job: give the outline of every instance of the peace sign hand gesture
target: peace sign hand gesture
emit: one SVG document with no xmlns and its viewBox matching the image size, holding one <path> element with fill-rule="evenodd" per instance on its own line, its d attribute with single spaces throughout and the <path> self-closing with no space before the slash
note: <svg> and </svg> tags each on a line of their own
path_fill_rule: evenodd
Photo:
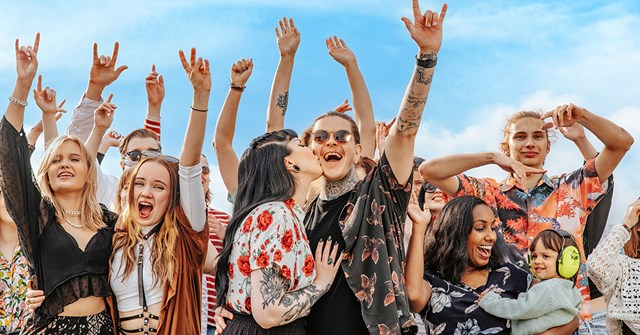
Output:
<svg viewBox="0 0 640 335">
<path fill-rule="evenodd" d="M 204 91 L 209 92 L 211 88 L 211 78 L 209 65 L 209 61 L 200 57 L 196 58 L 196 48 L 191 48 L 190 61 L 187 63 L 183 50 L 179 50 L 179 56 L 184 69 L 193 87 L 194 91 Z"/>
<path fill-rule="evenodd" d="M 40 36 L 37 32 L 33 46 L 20 46 L 18 38 L 16 39 L 15 44 L 16 62 L 16 66 L 18 81 L 24 81 L 28 82 L 30 86 L 36 74 L 38 66 L 37 55 L 39 47 Z"/>
<path fill-rule="evenodd" d="M 435 53 L 437 54 L 441 46 L 442 40 L 443 23 L 448 8 L 446 3 L 442 5 L 441 14 L 427 10 L 423 15 L 420 9 L 419 0 L 413 0 L 413 11 L 414 19 L 413 23 L 409 18 L 402 17 L 402 20 L 405 24 L 413 40 L 418 44 L 421 54 L 426 53 Z"/>
</svg>

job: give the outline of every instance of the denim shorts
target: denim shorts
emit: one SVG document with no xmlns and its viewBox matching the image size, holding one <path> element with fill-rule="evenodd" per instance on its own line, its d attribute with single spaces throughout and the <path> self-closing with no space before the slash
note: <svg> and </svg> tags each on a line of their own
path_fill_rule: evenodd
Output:
<svg viewBox="0 0 640 335">
<path fill-rule="evenodd" d="M 606 310 L 601 310 L 603 311 L 593 312 L 591 321 L 581 322 L 578 331 L 573 334 L 580 335 L 607 335 L 606 323 L 605 319 L 606 319 L 607 314 Z"/>
</svg>

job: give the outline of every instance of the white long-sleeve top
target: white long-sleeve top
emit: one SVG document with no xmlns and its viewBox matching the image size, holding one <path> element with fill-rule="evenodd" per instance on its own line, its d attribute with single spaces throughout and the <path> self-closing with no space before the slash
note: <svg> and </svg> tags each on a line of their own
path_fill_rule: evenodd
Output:
<svg viewBox="0 0 640 335">
<path fill-rule="evenodd" d="M 624 245 L 630 238 L 630 233 L 621 225 L 612 227 L 608 236 L 593 250 L 587 261 L 587 267 L 588 275 L 596 285 L 603 295 L 607 304 L 607 315 L 606 319 L 608 334 L 622 334 L 621 321 L 625 323 L 634 333 L 640 334 L 640 260 L 629 257 L 620 252 Z"/>
</svg>

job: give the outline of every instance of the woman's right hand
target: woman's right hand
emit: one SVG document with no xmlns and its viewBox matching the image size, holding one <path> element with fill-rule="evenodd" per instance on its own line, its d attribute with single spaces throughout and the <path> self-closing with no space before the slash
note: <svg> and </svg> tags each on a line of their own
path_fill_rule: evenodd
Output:
<svg viewBox="0 0 640 335">
<path fill-rule="evenodd" d="M 40 290 L 33 290 L 32 287 L 32 282 L 28 280 L 28 289 L 26 295 L 26 301 L 27 307 L 32 314 L 35 310 L 35 309 L 39 308 L 44 300 L 45 296 L 44 291 Z"/>
<path fill-rule="evenodd" d="M 343 253 L 341 252 L 339 256 L 337 255 L 339 244 L 329 241 L 326 242 L 320 241 L 317 246 L 315 256 L 316 277 L 314 284 L 320 288 L 324 288 L 330 286 L 333 282 L 339 267 L 343 258 Z"/>
<path fill-rule="evenodd" d="M 624 226 L 630 229 L 636 226 L 639 220 L 640 212 L 640 198 L 629 205 L 625 216 L 622 223 Z"/>
</svg>

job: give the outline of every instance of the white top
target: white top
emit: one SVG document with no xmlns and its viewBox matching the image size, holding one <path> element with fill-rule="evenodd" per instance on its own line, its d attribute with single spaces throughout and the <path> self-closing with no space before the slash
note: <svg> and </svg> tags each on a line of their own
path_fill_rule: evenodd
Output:
<svg viewBox="0 0 640 335">
<path fill-rule="evenodd" d="M 607 304 L 607 315 L 606 320 L 608 334 L 622 334 L 621 325 L 622 320 L 635 334 L 640 334 L 640 259 L 635 259 L 622 254 L 621 250 L 626 242 L 630 239 L 630 233 L 621 225 L 611 227 L 609 235 L 597 245 L 589 257 L 587 264 L 588 275 L 596 285 L 603 295 Z"/>
<path fill-rule="evenodd" d="M 100 105 L 103 101 L 94 101 L 83 96 L 80 102 L 73 112 L 71 122 L 67 130 L 67 135 L 72 135 L 77 136 L 85 144 L 91 132 L 94 122 L 94 112 Z M 97 191 L 96 196 L 98 202 L 103 204 L 112 211 L 115 209 L 115 205 L 120 177 L 101 172 L 101 167 L 96 159 L 97 177 Z"/>
<path fill-rule="evenodd" d="M 199 162 L 196 166 L 187 167 L 179 166 L 180 194 L 180 201 L 193 230 L 202 231 L 206 224 L 206 207 L 203 188 L 201 182 L 201 166 Z M 123 249 L 119 249 L 115 254 L 111 266 L 110 284 L 117 301 L 118 311 L 127 312 L 142 308 L 138 294 L 138 266 L 135 262 L 128 278 L 123 277 L 124 268 L 123 257 Z M 162 294 L 165 283 L 160 280 L 154 280 L 151 259 L 151 251 L 155 238 L 155 233 L 146 243 L 143 253 L 143 275 L 144 291 L 148 306 L 162 302 Z M 143 234 L 151 230 L 154 226 L 149 227 L 143 227 Z"/>
</svg>

